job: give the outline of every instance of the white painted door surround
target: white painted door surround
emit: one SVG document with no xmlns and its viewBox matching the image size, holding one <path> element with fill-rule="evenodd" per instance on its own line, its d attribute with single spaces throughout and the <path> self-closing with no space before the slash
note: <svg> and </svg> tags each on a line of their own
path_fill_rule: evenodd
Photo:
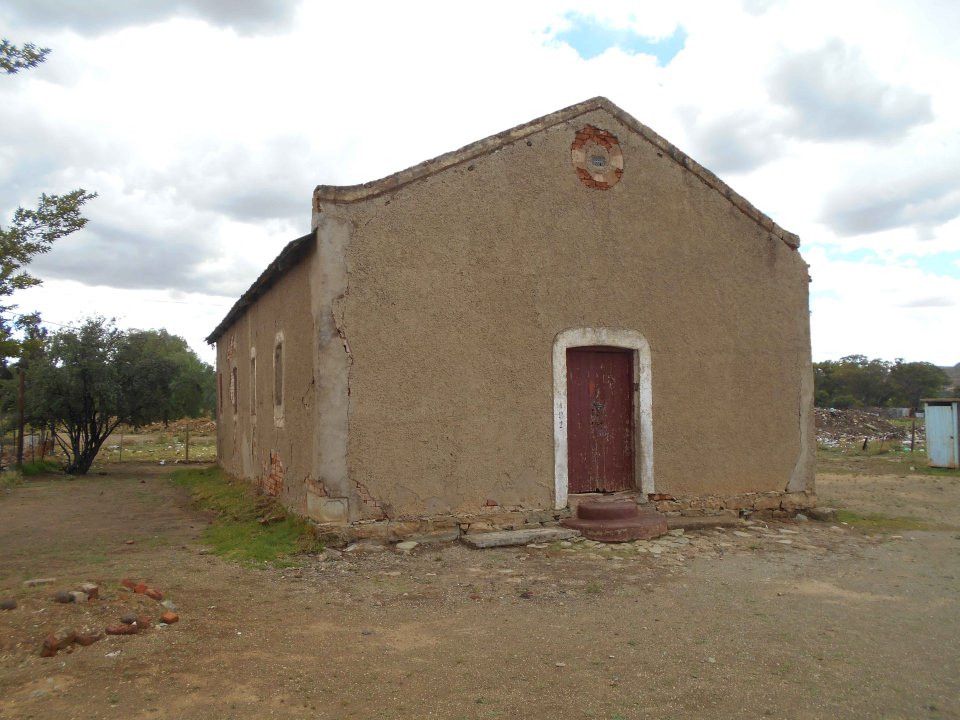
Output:
<svg viewBox="0 0 960 720">
<path fill-rule="evenodd" d="M 645 495 L 654 493 L 651 358 L 648 341 L 638 332 L 631 329 L 601 328 L 572 328 L 561 331 L 554 339 L 553 350 L 554 435 L 555 457 L 555 508 L 560 509 L 567 507 L 569 486 L 568 475 L 568 410 L 567 387 L 567 349 L 589 346 L 605 346 L 633 350 L 635 384 L 633 397 L 635 438 L 635 477 L 639 478 L 640 491 Z"/>
</svg>

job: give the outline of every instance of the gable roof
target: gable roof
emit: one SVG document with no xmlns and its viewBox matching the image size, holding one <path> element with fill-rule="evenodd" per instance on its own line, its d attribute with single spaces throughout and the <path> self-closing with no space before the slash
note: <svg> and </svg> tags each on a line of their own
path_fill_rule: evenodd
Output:
<svg viewBox="0 0 960 720">
<path fill-rule="evenodd" d="M 620 122 L 652 144 L 711 188 L 719 192 L 739 210 L 793 249 L 800 248 L 799 236 L 782 228 L 709 170 L 606 98 L 598 97 L 576 104 L 491 136 L 375 181 L 349 186 L 318 185 L 314 192 L 314 209 L 318 210 L 321 202 L 340 204 L 357 202 L 381 195 L 454 166 L 462 164 L 488 154 L 543 130 L 596 110 L 605 110 Z"/>
<path fill-rule="evenodd" d="M 598 96 L 480 140 L 375 181 L 350 186 L 319 185 L 314 189 L 313 200 L 314 211 L 320 212 L 322 203 L 348 204 L 379 196 L 452 167 L 469 162 L 529 136 L 596 110 L 605 110 L 625 126 L 645 139 L 708 186 L 721 194 L 738 210 L 793 249 L 799 248 L 800 240 L 797 235 L 783 229 L 713 173 L 606 98 Z M 237 301 L 220 323 L 206 339 L 209 344 L 215 343 L 237 319 L 313 246 L 315 230 L 308 234 L 290 242 Z"/>
</svg>

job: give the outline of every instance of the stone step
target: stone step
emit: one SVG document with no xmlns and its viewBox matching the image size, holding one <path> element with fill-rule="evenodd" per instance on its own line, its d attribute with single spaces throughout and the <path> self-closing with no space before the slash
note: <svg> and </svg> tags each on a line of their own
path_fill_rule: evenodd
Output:
<svg viewBox="0 0 960 720">
<path fill-rule="evenodd" d="M 578 535 L 578 531 L 570 529 L 554 527 L 544 527 L 507 531 L 501 531 L 462 535 L 459 540 L 468 546 L 479 549 L 516 546 L 569 539 Z"/>
</svg>

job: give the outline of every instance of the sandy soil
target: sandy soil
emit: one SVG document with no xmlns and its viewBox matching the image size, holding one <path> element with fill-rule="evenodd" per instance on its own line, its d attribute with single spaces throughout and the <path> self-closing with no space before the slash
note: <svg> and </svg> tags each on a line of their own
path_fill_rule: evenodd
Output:
<svg viewBox="0 0 960 720">
<path fill-rule="evenodd" d="M 0 493 L 0 597 L 16 597 L 19 608 L 0 613 L 0 718 L 621 718 L 959 718 L 960 709 L 960 477 L 832 475 L 820 478 L 820 497 L 854 510 L 933 519 L 938 529 L 869 535 L 855 529 L 814 522 L 762 523 L 736 530 L 691 532 L 662 542 L 617 546 L 574 545 L 476 551 L 454 544 L 418 547 L 408 556 L 389 550 L 358 549 L 335 561 L 307 557 L 299 568 L 244 568 L 205 554 L 198 537 L 208 519 L 190 510 L 184 495 L 152 467 L 125 466 L 111 474 L 72 481 L 46 479 Z M 37 653 L 44 635 L 61 627 L 101 629 L 129 610 L 159 614 L 158 603 L 117 588 L 121 577 L 143 578 L 175 602 L 182 621 L 42 659 Z M 104 599 L 79 605 L 54 604 L 51 594 L 88 580 L 99 581 Z M 27 588 L 24 579 L 55 576 L 51 586 Z"/>
</svg>

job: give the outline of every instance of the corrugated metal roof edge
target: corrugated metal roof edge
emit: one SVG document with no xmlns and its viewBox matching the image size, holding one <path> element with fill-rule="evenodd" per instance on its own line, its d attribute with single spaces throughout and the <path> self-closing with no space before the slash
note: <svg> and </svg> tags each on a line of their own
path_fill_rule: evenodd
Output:
<svg viewBox="0 0 960 720">
<path fill-rule="evenodd" d="M 233 305 L 224 318 L 205 340 L 209 344 L 215 343 L 234 322 L 241 317 L 247 308 L 270 288 L 291 266 L 301 259 L 312 246 L 316 230 L 307 234 L 288 243 L 277 256 L 264 270 L 256 280 Z"/>
</svg>

